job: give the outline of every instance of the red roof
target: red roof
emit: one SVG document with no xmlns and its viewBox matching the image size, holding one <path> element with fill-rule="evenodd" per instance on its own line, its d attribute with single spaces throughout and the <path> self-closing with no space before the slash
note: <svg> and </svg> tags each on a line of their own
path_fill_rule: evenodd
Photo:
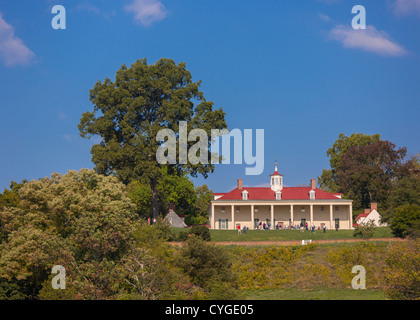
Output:
<svg viewBox="0 0 420 320">
<path fill-rule="evenodd" d="M 371 213 L 361 213 L 363 214 L 359 214 L 356 218 L 355 220 L 357 221 L 362 217 L 366 217 Z"/>
<path fill-rule="evenodd" d="M 274 173 L 269 176 L 283 176 L 277 172 L 279 171 L 275 171 Z"/>
<path fill-rule="evenodd" d="M 244 187 L 241 191 L 237 188 L 227 193 L 215 201 L 222 200 L 242 200 L 242 191 L 247 190 L 248 194 L 248 200 L 276 200 L 275 193 L 271 188 L 253 187 Z M 311 187 L 284 187 L 281 191 L 282 194 L 281 199 L 284 200 L 310 200 L 309 191 L 312 190 Z M 333 193 L 329 193 L 324 191 L 320 189 L 315 189 L 315 199 L 334 200 L 338 199 Z"/>
</svg>

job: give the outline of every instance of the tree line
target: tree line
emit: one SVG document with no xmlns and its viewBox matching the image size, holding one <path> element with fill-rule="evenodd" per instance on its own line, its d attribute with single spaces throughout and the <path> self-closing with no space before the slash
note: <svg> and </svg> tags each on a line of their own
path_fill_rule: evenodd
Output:
<svg viewBox="0 0 420 320">
<path fill-rule="evenodd" d="M 372 202 L 378 203 L 378 209 L 383 221 L 390 225 L 395 235 L 402 237 L 410 236 L 418 237 L 420 233 L 420 155 L 407 156 L 407 147 L 397 148 L 395 144 L 389 141 L 382 140 L 379 134 L 368 135 L 361 133 L 354 133 L 348 137 L 343 132 L 327 151 L 327 155 L 330 159 L 330 168 L 323 170 L 321 175 L 318 179 L 320 188 L 329 192 L 343 193 L 343 197 L 354 200 L 353 206 L 355 215 L 362 212 L 364 208 L 369 208 Z"/>
</svg>

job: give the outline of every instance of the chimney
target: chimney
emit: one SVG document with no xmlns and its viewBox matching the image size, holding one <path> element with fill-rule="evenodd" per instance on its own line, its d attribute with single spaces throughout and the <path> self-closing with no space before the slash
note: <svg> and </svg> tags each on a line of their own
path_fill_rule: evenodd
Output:
<svg viewBox="0 0 420 320">
<path fill-rule="evenodd" d="M 311 189 L 313 190 L 317 188 L 316 185 L 316 179 L 312 179 L 310 180 L 311 182 Z"/>
<path fill-rule="evenodd" d="M 371 206 L 370 211 L 377 210 L 377 203 L 371 203 Z"/>
<path fill-rule="evenodd" d="M 243 187 L 242 186 L 243 180 L 242 179 L 238 179 L 237 182 L 237 186 L 238 190 L 242 190 Z"/>
</svg>

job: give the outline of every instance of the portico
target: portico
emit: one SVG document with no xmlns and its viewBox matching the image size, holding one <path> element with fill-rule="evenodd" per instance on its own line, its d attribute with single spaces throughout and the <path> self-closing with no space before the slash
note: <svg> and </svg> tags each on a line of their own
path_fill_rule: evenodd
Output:
<svg viewBox="0 0 420 320">
<path fill-rule="evenodd" d="M 255 202 L 251 204 L 236 203 L 212 203 L 211 208 L 211 225 L 213 229 L 236 229 L 239 225 L 242 229 L 244 226 L 250 229 L 254 229 L 257 223 L 261 221 L 266 224 L 270 223 L 272 229 L 276 226 L 294 226 L 299 225 L 302 221 L 306 222 L 310 225 L 314 224 L 316 228 L 324 225 L 329 229 L 334 229 L 337 222 L 340 229 L 351 229 L 350 221 L 352 221 L 352 203 L 332 203 L 324 202 L 321 204 L 306 203 L 301 201 L 300 202 L 286 203 L 280 205 L 276 203 L 261 203 Z"/>
<path fill-rule="evenodd" d="M 325 226 L 329 229 L 334 229 L 337 223 L 339 229 L 352 229 L 352 200 L 341 199 L 341 194 L 329 193 L 317 188 L 315 179 L 311 179 L 311 184 L 307 187 L 283 187 L 283 176 L 278 174 L 276 165 L 275 172 L 271 177 L 271 188 L 243 188 L 241 179 L 238 180 L 238 187 L 230 192 L 223 194 L 215 194 L 215 200 L 211 202 L 209 215 L 212 229 L 234 229 L 246 227 L 253 230 L 259 222 L 270 224 L 271 228 L 301 225 L 301 221 L 310 225 L 314 224 L 316 228 Z"/>
</svg>

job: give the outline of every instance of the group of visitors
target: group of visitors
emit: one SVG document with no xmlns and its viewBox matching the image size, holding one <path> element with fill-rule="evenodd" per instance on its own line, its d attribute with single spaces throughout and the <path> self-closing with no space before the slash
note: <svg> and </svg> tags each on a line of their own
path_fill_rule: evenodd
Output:
<svg viewBox="0 0 420 320">
<path fill-rule="evenodd" d="M 307 222 L 304 224 L 302 221 L 301 224 L 299 226 L 299 230 L 302 232 L 307 231 L 309 230 L 309 226 Z M 326 230 L 326 227 L 324 223 L 320 228 L 318 225 L 318 230 L 322 229 L 325 234 Z M 316 226 L 312 223 L 310 227 L 311 232 L 315 232 Z"/>
<path fill-rule="evenodd" d="M 243 234 L 246 234 L 246 231 L 250 229 L 249 228 L 245 226 L 241 229 L 241 226 L 239 225 L 237 226 L 238 234 L 242 234 L 243 231 Z"/>
<path fill-rule="evenodd" d="M 281 224 L 277 224 L 275 227 L 276 230 L 299 230 L 302 232 L 306 231 L 311 230 L 311 232 L 315 232 L 316 226 L 312 223 L 310 227 L 306 221 L 306 223 L 301 222 L 300 224 L 294 225 L 288 225 L 284 226 Z M 260 222 L 256 224 L 255 229 L 260 230 L 269 230 L 271 229 L 271 225 L 268 221 L 267 225 L 265 222 L 260 221 Z M 238 234 L 246 234 L 246 231 L 250 229 L 249 228 L 244 226 L 242 229 L 240 225 L 237 226 Z M 326 230 L 326 227 L 324 223 L 322 226 L 317 228 L 318 230 L 322 229 L 325 234 Z M 336 223 L 335 228 L 337 232 L 338 230 L 338 226 Z"/>
</svg>

